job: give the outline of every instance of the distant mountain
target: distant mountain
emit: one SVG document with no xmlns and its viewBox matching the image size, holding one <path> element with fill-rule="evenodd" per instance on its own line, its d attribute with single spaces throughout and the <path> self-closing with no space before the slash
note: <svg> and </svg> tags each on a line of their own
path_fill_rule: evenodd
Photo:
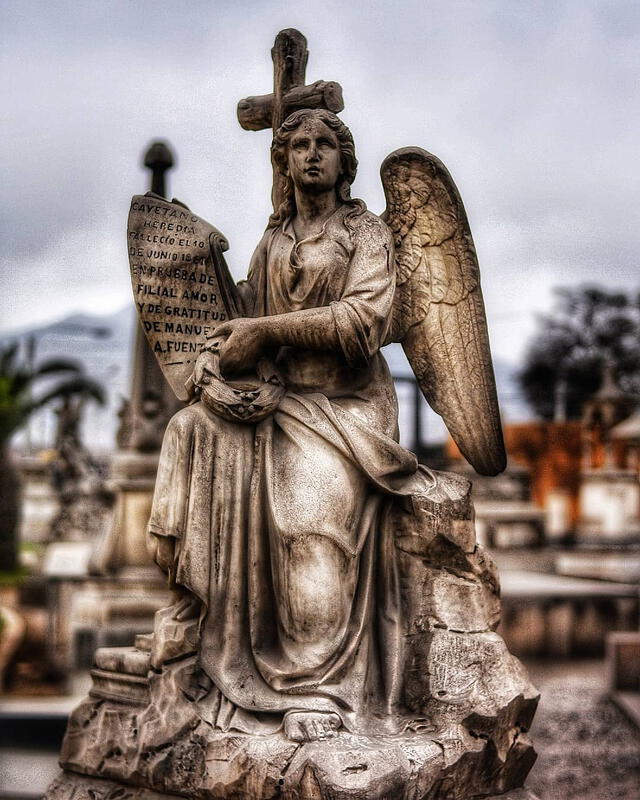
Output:
<svg viewBox="0 0 640 800">
<path fill-rule="evenodd" d="M 84 429 L 85 442 L 95 452 L 113 451 L 118 423 L 117 413 L 123 399 L 129 396 L 130 388 L 135 315 L 133 308 L 129 306 L 108 315 L 75 314 L 45 326 L 21 329 L 2 335 L 0 342 L 18 340 L 25 346 L 29 337 L 35 337 L 35 363 L 54 357 L 63 357 L 82 363 L 87 374 L 104 385 L 108 398 L 107 406 L 102 409 L 91 403 L 87 411 Z M 531 416 L 526 404 L 522 401 L 515 377 L 516 368 L 508 362 L 496 360 L 494 364 L 503 421 L 514 422 L 526 420 Z M 405 381 L 397 383 L 400 412 L 401 441 L 407 446 L 413 441 L 414 415 L 413 409 L 414 388 Z M 36 415 L 32 421 L 29 432 L 32 448 L 50 447 L 55 428 L 55 415 L 49 410 Z M 423 407 L 422 441 L 434 442 L 444 440 L 446 430 L 439 416 L 430 410 L 422 398 Z M 384 351 L 393 376 L 412 378 L 412 372 L 400 345 L 390 345 Z M 29 442 L 29 435 L 22 433 L 16 440 L 16 445 L 23 449 Z"/>
</svg>

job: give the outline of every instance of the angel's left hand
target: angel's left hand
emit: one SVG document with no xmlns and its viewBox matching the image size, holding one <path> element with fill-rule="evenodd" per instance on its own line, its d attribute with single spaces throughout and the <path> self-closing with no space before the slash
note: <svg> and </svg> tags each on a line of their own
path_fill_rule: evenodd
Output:
<svg viewBox="0 0 640 800">
<path fill-rule="evenodd" d="M 263 354 L 266 343 L 265 329 L 260 318 L 249 318 L 232 319 L 216 327 L 213 333 L 214 337 L 225 337 L 225 341 L 220 346 L 220 368 L 223 374 L 228 375 L 241 372 L 254 366 Z"/>
</svg>

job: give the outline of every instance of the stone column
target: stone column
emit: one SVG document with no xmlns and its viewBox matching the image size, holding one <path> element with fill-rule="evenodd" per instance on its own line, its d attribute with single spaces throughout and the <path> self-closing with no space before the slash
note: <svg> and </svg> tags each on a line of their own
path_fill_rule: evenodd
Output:
<svg viewBox="0 0 640 800">
<path fill-rule="evenodd" d="M 138 321 L 136 329 L 130 399 L 120 413 L 121 422 L 117 437 L 118 450 L 113 458 L 111 475 L 117 494 L 112 528 L 93 554 L 93 570 L 99 574 L 120 573 L 124 570 L 129 574 L 151 573 L 156 581 L 161 576 L 150 558 L 146 545 L 146 528 L 150 512 L 160 449 L 164 432 L 169 419 L 181 406 L 164 377 L 150 348 L 143 330 Z M 173 154 L 166 143 L 158 141 L 151 144 L 144 156 L 144 164 L 151 172 L 150 191 L 166 198 L 166 173 L 174 164 Z"/>
<path fill-rule="evenodd" d="M 124 448 L 137 452 L 159 452 L 162 437 L 168 420 L 180 405 L 163 375 L 156 359 L 150 348 L 141 325 L 136 316 L 137 322 L 129 412 L 128 439 L 123 441 Z M 162 197 L 166 197 L 166 172 L 174 166 L 174 156 L 165 142 L 157 141 L 152 144 L 145 154 L 144 164 L 151 172 L 150 191 Z"/>
<path fill-rule="evenodd" d="M 153 562 L 146 544 L 146 529 L 150 513 L 162 438 L 169 418 L 181 406 L 163 376 L 142 329 L 137 322 L 130 397 L 120 412 L 121 422 L 117 437 L 117 450 L 111 462 L 111 484 L 115 497 L 112 520 L 94 546 L 90 559 L 89 572 L 75 587 L 72 600 L 61 610 L 67 618 L 69 651 L 65 662 L 71 670 L 83 667 L 77 645 L 80 631 L 91 639 L 85 650 L 102 645 L 131 645 L 137 633 L 152 630 L 154 612 L 169 603 L 170 596 L 165 577 Z M 164 142 L 154 142 L 145 154 L 144 164 L 151 171 L 150 190 L 161 197 L 166 195 L 165 175 L 174 163 L 173 154 Z"/>
</svg>

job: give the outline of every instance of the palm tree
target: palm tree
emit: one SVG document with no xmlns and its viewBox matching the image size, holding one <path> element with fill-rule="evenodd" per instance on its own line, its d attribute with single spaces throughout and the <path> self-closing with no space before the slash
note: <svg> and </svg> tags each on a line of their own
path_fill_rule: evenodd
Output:
<svg viewBox="0 0 640 800">
<path fill-rule="evenodd" d="M 103 406 L 105 399 L 104 391 L 99 384 L 83 375 L 81 367 L 77 363 L 52 358 L 35 368 L 19 358 L 19 344 L 0 347 L 0 570 L 14 570 L 18 565 L 18 540 L 17 535 L 20 505 L 20 484 L 18 474 L 10 455 L 9 444 L 12 437 L 29 419 L 32 414 L 57 399 L 78 395 L 89 396 Z M 62 374 L 70 375 L 35 397 L 35 385 L 47 377 L 51 378 Z"/>
</svg>

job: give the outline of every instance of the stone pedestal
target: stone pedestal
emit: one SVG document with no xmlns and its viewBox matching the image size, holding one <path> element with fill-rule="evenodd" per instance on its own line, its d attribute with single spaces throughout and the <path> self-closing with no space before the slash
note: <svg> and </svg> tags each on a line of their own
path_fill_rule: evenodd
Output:
<svg viewBox="0 0 640 800">
<path fill-rule="evenodd" d="M 57 675 L 69 677 L 74 671 L 86 669 L 92 664 L 95 650 L 99 647 L 132 644 L 138 632 L 152 632 L 155 612 L 170 601 L 170 594 L 162 575 L 155 566 L 144 569 L 127 571 L 113 577 L 56 578 L 49 581 L 49 607 L 48 658 Z"/>
<path fill-rule="evenodd" d="M 175 649 L 162 654 L 149 637 L 138 639 L 134 648 L 114 648 L 97 652 L 91 694 L 71 717 L 59 763 L 67 771 L 48 791 L 46 800 L 78 800 L 85 796 L 112 798 L 113 784 L 78 775 L 92 775 L 115 782 L 122 797 L 156 798 L 180 794 L 210 800 L 221 798 L 311 800 L 359 798 L 374 800 L 412 796 L 437 800 L 467 797 L 464 787 L 474 786 L 475 797 L 488 797 L 495 788 L 507 790 L 527 773 L 536 757 L 526 734 L 538 698 L 496 634 L 477 634 L 465 645 L 450 632 L 437 650 L 430 668 L 444 687 L 434 691 L 443 712 L 439 726 L 428 725 L 428 708 L 423 728 L 397 735 L 364 736 L 341 732 L 334 740 L 300 743 L 288 741 L 281 732 L 261 737 L 215 730 L 197 713 L 194 700 L 205 691 L 192 654 L 158 665 L 158 658 L 175 657 Z M 472 663 L 480 647 L 489 668 L 482 678 Z M 174 645 L 190 635 L 185 625 L 174 634 Z M 466 701 L 461 699 L 462 681 L 466 681 Z M 470 713 L 474 691 L 478 710 Z M 449 665 L 448 675 L 441 671 L 445 663 Z"/>
<path fill-rule="evenodd" d="M 104 538 L 98 544 L 92 557 L 92 570 L 99 573 L 114 572 L 127 567 L 143 567 L 151 565 L 151 557 L 146 545 L 146 529 L 150 513 L 158 464 L 159 453 L 138 453 L 134 451 L 119 451 L 113 456 L 111 472 L 111 483 L 116 496 L 112 523 Z"/>
<path fill-rule="evenodd" d="M 146 530 L 150 511 L 157 468 L 158 455 L 120 452 L 113 459 L 112 483 L 116 496 L 111 524 L 107 525 L 101 538 L 93 543 L 58 543 L 52 546 L 46 566 L 50 612 L 48 646 L 49 660 L 55 672 L 62 676 L 69 676 L 72 671 L 89 668 L 96 646 L 131 645 L 137 633 L 152 631 L 155 611 L 171 602 L 165 574 L 153 563 L 146 544 Z"/>
</svg>

